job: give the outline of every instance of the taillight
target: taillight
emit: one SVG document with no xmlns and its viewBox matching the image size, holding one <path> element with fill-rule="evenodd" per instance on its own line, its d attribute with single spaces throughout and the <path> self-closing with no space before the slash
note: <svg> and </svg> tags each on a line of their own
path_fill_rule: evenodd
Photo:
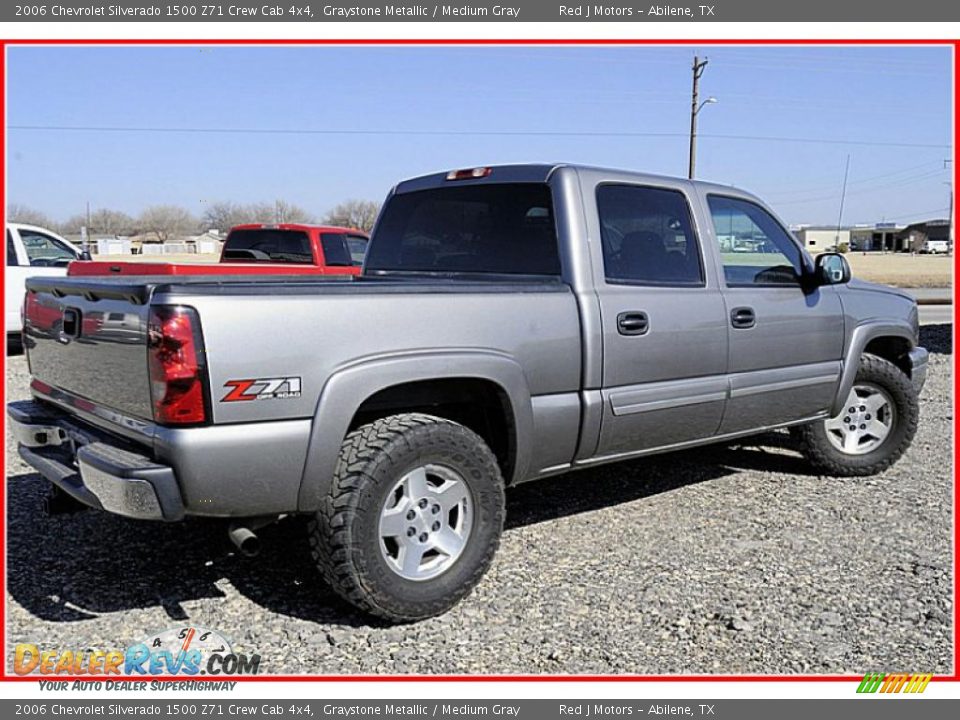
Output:
<svg viewBox="0 0 960 720">
<path fill-rule="evenodd" d="M 206 407 L 204 387 L 205 377 L 205 358 L 197 313 L 191 308 L 176 306 L 156 306 L 151 309 L 148 324 L 148 357 L 154 420 L 163 424 L 193 424 L 206 422 Z"/>
<path fill-rule="evenodd" d="M 446 176 L 446 180 L 463 180 L 484 178 L 490 176 L 492 172 L 492 168 L 488 167 L 477 167 L 468 169 L 454 170 L 450 171 Z"/>
</svg>

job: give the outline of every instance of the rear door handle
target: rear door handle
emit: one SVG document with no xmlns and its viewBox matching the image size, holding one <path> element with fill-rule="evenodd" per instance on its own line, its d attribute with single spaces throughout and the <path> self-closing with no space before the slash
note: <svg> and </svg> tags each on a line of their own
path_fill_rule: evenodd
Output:
<svg viewBox="0 0 960 720">
<path fill-rule="evenodd" d="M 755 326 L 756 322 L 756 314 L 752 307 L 739 307 L 733 309 L 730 314 L 732 327 L 739 329 L 747 329 Z"/>
<path fill-rule="evenodd" d="M 646 334 L 649 328 L 649 320 L 647 314 L 641 311 L 629 311 L 621 312 L 617 317 L 617 327 L 618 331 L 621 335 L 632 336 Z"/>
</svg>

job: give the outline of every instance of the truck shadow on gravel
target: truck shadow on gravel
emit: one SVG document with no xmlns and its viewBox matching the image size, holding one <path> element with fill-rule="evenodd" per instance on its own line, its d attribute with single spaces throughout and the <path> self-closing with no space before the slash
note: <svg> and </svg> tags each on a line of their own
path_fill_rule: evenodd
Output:
<svg viewBox="0 0 960 720">
<path fill-rule="evenodd" d="M 920 345 L 924 347 L 932 354 L 952 354 L 952 340 L 953 324 L 949 323 L 935 324 L 921 326 L 920 331 Z"/>
<path fill-rule="evenodd" d="M 130 520 L 91 510 L 50 517 L 41 510 L 48 485 L 37 473 L 24 473 L 8 478 L 8 591 L 16 602 L 35 617 L 47 622 L 77 622 L 112 613 L 153 608 L 164 611 L 157 623 L 189 620 L 216 626 L 217 602 L 231 594 L 230 585 L 243 597 L 269 611 L 317 623 L 351 627 L 384 625 L 358 612 L 339 599 L 320 578 L 307 548 L 305 519 L 292 517 L 260 530 L 263 550 L 256 559 L 240 556 L 226 538 L 226 523 L 191 519 L 177 525 Z M 808 474 L 802 458 L 781 452 L 791 441 L 786 433 L 771 433 L 740 447 L 718 446 L 588 470 L 510 490 L 507 496 L 507 530 L 638 500 L 693 484 L 714 480 L 748 469 L 779 473 Z M 230 632 L 229 616 L 224 616 L 218 628 Z M 235 610 L 241 617 L 249 612 Z"/>
<path fill-rule="evenodd" d="M 178 525 L 129 520 L 94 511 L 49 517 L 41 509 L 48 485 L 36 473 L 24 473 L 8 478 L 8 591 L 19 606 L 41 621 L 59 623 L 84 621 L 110 613 L 147 609 L 163 610 L 154 623 L 193 621 L 219 627 L 229 634 L 251 611 L 233 606 L 228 616 L 219 603 L 235 590 L 244 598 L 265 610 L 316 623 L 340 626 L 382 626 L 341 601 L 318 576 L 307 547 L 305 520 L 291 517 L 261 530 L 263 550 L 259 558 L 240 557 L 226 538 L 225 523 L 192 519 Z M 592 469 L 510 490 L 507 497 L 507 530 L 640 500 L 698 483 L 734 476 L 745 470 L 780 475 L 811 475 L 811 470 L 795 450 L 789 434 L 777 431 L 726 445 L 717 445 Z M 933 354 L 951 354 L 951 325 L 922 327 L 920 340 Z M 37 640 L 11 632 L 11 640 Z M 31 623 L 20 621 L 16 626 L 29 628 Z"/>
</svg>

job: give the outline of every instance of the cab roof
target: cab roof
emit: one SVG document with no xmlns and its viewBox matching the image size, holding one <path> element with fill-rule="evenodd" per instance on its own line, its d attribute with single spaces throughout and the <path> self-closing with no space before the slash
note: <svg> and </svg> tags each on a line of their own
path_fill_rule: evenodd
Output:
<svg viewBox="0 0 960 720">
<path fill-rule="evenodd" d="M 338 234 L 357 234 L 367 237 L 368 233 L 360 229 L 337 226 L 297 223 L 247 223 L 231 227 L 230 231 L 237 230 L 274 229 L 293 231 L 309 232 L 314 231 L 325 233 Z"/>
<path fill-rule="evenodd" d="M 476 168 L 490 171 L 481 176 L 460 178 L 453 180 L 449 176 L 453 173 L 474 168 L 454 168 L 401 181 L 395 188 L 395 193 L 403 193 L 454 184 L 461 184 L 547 182 L 553 173 L 562 168 L 568 168 L 593 174 L 607 174 L 620 178 L 629 178 L 638 182 L 661 182 L 666 181 L 700 187 L 704 190 L 722 193 L 732 193 L 752 197 L 752 194 L 734 186 L 684 178 L 622 169 L 571 163 L 532 163 L 483 166 Z"/>
</svg>

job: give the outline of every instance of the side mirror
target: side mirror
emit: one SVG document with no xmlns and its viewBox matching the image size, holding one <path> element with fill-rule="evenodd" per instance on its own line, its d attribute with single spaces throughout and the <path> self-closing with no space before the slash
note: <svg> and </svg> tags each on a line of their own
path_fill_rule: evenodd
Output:
<svg viewBox="0 0 960 720">
<path fill-rule="evenodd" d="M 827 252 L 817 256 L 815 260 L 815 280 L 818 285 L 828 285 L 843 284 L 849 282 L 852 276 L 851 270 L 848 261 L 842 254 L 834 252 Z"/>
<path fill-rule="evenodd" d="M 82 261 L 92 261 L 92 256 L 90 251 L 85 249 L 81 251 L 78 259 Z"/>
</svg>

